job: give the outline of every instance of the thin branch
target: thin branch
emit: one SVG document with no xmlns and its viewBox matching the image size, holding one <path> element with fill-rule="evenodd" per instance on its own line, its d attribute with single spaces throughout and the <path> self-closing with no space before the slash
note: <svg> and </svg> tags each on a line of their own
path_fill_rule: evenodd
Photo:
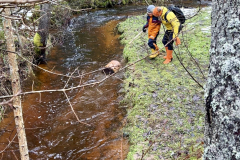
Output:
<svg viewBox="0 0 240 160">
<path fill-rule="evenodd" d="M 33 85 L 34 87 L 34 82 L 33 80 L 32 87 L 32 91 L 34 91 Z"/>
<path fill-rule="evenodd" d="M 114 75 L 115 78 L 123 82 L 125 81 L 123 80 L 122 79 L 115 76 Z"/>
<path fill-rule="evenodd" d="M 17 20 L 21 20 L 21 18 L 17 16 L 9 16 L 2 14 L 0 14 L 0 16 L 6 18 L 6 19 Z"/>
<path fill-rule="evenodd" d="M 146 0 L 144 1 L 148 4 L 146 5 L 149 5 L 148 1 Z"/>
<path fill-rule="evenodd" d="M 196 83 L 203 89 L 204 89 L 202 85 L 197 81 L 187 69 L 183 63 L 180 59 L 178 55 L 175 51 L 176 50 L 173 50 L 178 60 L 185 70 Z M 178 49 L 179 49 L 179 48 L 178 47 Z"/>
<path fill-rule="evenodd" d="M 41 93 L 39 93 L 40 98 L 39 96 L 39 101 L 41 104 Z"/>
<path fill-rule="evenodd" d="M 79 123 L 80 123 L 90 126 L 90 125 L 79 120 L 78 116 L 77 115 L 73 108 L 73 107 L 65 91 L 63 91 L 68 101 L 72 111 L 77 119 Z"/>
<path fill-rule="evenodd" d="M 0 105 L 2 106 L 3 105 L 7 105 L 12 106 L 13 96 L 10 100 L 1 102 Z"/>
<path fill-rule="evenodd" d="M 0 152 L 1 153 L 5 152 L 6 149 L 10 147 L 11 144 L 17 135 L 17 133 L 15 133 L 15 135 L 6 147 L 1 151 Z"/>
<path fill-rule="evenodd" d="M 12 153 L 16 159 L 17 160 L 18 160 L 18 159 L 16 155 L 12 149 L 11 151 Z"/>
<path fill-rule="evenodd" d="M 72 72 L 65 85 L 64 88 L 65 89 L 69 81 L 72 77 L 72 75 L 78 70 L 78 66 L 74 71 L 75 72 Z"/>
<path fill-rule="evenodd" d="M 2 155 L 1 160 L 3 159 L 3 152 Z"/>
<path fill-rule="evenodd" d="M 131 44 L 139 35 L 142 35 L 140 34 L 144 32 L 141 31 L 127 44 Z"/>
<path fill-rule="evenodd" d="M 81 85 L 83 76 L 81 76 L 80 80 L 79 85 Z M 79 69 L 78 72 L 78 73 L 80 77 Z"/>
<path fill-rule="evenodd" d="M 43 129 L 43 127 L 37 127 L 33 128 L 24 128 L 30 130 L 39 129 Z"/>
<path fill-rule="evenodd" d="M 121 160 L 123 160 L 123 131 L 122 131 L 121 144 Z"/>
<path fill-rule="evenodd" d="M 183 40 L 185 48 L 186 47 L 188 54 L 192 59 L 195 63 L 199 69 L 204 79 L 206 80 L 206 77 L 205 77 L 201 68 L 198 63 L 192 55 L 187 46 L 185 42 L 184 37 Z M 183 33 L 182 32 L 182 37 L 183 37 Z"/>
</svg>

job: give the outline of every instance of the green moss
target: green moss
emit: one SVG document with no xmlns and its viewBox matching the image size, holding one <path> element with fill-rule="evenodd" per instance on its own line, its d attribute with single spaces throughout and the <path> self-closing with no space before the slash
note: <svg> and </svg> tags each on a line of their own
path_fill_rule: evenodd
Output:
<svg viewBox="0 0 240 160">
<path fill-rule="evenodd" d="M 41 36 L 37 33 L 36 33 L 33 40 L 35 47 L 35 52 L 40 52 L 39 46 L 40 47 L 44 45 L 41 43 Z"/>
<path fill-rule="evenodd" d="M 5 39 L 4 36 L 4 31 L 2 30 L 0 30 L 0 40 L 4 40 Z M 3 28 L 2 19 L 0 19 L 0 24 L 1 28 Z"/>
<path fill-rule="evenodd" d="M 193 159 L 197 158 L 203 146 L 199 144 L 198 148 L 190 152 L 191 147 L 200 143 L 203 141 L 204 105 L 203 89 L 188 75 L 177 59 L 176 55 L 173 55 L 174 61 L 167 65 L 163 64 L 164 59 L 160 57 L 153 60 L 145 59 L 129 68 L 125 75 L 125 89 L 127 92 L 122 103 L 129 106 L 128 113 L 128 122 L 123 131 L 129 134 L 131 146 L 127 159 L 134 159 L 141 158 L 142 151 L 147 149 L 150 141 L 158 141 L 149 152 L 146 157 L 158 157 L 160 153 L 165 159 L 174 158 L 182 159 L 187 156 Z M 189 50 L 200 66 L 205 77 L 206 77 L 209 60 L 210 32 L 203 32 L 202 28 L 210 26 L 210 12 L 207 10 L 202 12 L 193 19 L 187 20 L 184 28 L 185 34 L 180 36 L 182 44 L 179 46 L 179 50 L 175 49 L 176 53 L 191 74 L 195 78 L 204 86 L 205 80 L 195 62 L 190 57 L 188 51 Z M 146 56 L 150 53 L 150 49 L 147 45 L 148 38 L 146 33 L 142 33 L 133 43 L 129 44 L 140 31 L 142 27 L 146 22 L 146 16 L 136 16 L 128 19 L 118 25 L 118 29 L 121 34 L 121 41 L 125 46 L 123 53 L 124 58 L 130 63 L 134 62 L 141 58 Z M 164 50 L 164 47 L 161 42 L 164 32 L 162 27 L 157 42 L 158 46 Z M 163 136 L 156 137 L 161 131 Z M 189 48 L 186 50 L 185 44 Z M 165 55 L 164 51 L 161 55 Z M 188 153 L 187 155 L 183 153 Z"/>
<path fill-rule="evenodd" d="M 2 106 L 0 106 L 0 122 L 1 122 L 4 116 L 4 107 Z"/>
<path fill-rule="evenodd" d="M 4 40 L 4 32 L 2 31 L 0 31 L 0 40 Z"/>
</svg>

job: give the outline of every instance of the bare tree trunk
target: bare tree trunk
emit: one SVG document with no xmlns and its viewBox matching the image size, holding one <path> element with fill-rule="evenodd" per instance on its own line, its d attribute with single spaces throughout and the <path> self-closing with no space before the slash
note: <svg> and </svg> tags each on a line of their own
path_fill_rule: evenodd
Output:
<svg viewBox="0 0 240 160">
<path fill-rule="evenodd" d="M 25 131 L 24 123 L 23 119 L 21 101 L 20 96 L 16 96 L 13 100 L 14 114 L 15 123 L 18 136 L 20 154 L 21 158 L 21 160 L 29 160 L 29 158 L 27 142 Z M 8 64 L 9 62 L 11 80 L 13 93 L 14 95 L 18 94 L 21 90 L 19 73 L 17 72 L 19 71 L 17 62 L 17 58 L 16 54 L 9 52 L 8 55 Z M 15 52 L 15 48 L 14 41 L 12 24 L 10 19 L 5 19 L 4 22 L 4 30 L 7 47 L 7 50 L 10 51 Z M 6 15 L 11 15 L 11 13 L 10 9 L 5 9 Z"/>
<path fill-rule="evenodd" d="M 37 64 L 46 63 L 45 55 L 46 49 L 45 47 L 47 46 L 47 41 L 49 33 L 50 20 L 51 12 L 51 7 L 50 3 L 46 3 L 41 5 L 41 17 L 40 19 L 37 33 L 35 35 L 34 39 L 34 43 L 37 48 L 35 51 L 36 51 L 35 59 L 35 63 Z"/>
<path fill-rule="evenodd" d="M 213 0 L 212 5 L 212 34 L 210 54 L 211 55 L 209 73 L 205 91 L 206 103 L 205 133 L 205 147 L 203 159 L 208 160 L 240 160 L 240 16 L 239 0 Z"/>
</svg>

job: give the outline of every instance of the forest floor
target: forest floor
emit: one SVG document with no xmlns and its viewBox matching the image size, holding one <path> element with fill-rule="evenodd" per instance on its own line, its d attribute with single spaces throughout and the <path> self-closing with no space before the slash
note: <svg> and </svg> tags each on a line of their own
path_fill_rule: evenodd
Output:
<svg viewBox="0 0 240 160">
<path fill-rule="evenodd" d="M 211 8 L 207 7 L 202 9 L 199 14 L 187 20 L 184 25 L 183 34 L 180 35 L 181 43 L 180 47 L 175 47 L 175 51 L 172 62 L 166 65 L 163 64 L 164 59 L 162 58 L 165 54 L 164 48 L 161 42 L 164 33 L 164 29 L 162 24 L 160 33 L 158 37 L 157 43 L 162 53 L 155 59 L 151 60 L 147 58 L 137 63 L 128 69 L 125 74 L 124 87 L 121 92 L 125 92 L 125 98 L 121 101 L 122 107 L 127 107 L 127 120 L 124 129 L 124 136 L 129 137 L 130 145 L 130 149 L 127 159 L 135 160 L 138 159 L 196 159 L 200 158 L 203 152 L 204 122 L 204 113 L 205 109 L 204 94 L 204 86 L 208 72 L 209 57 L 209 53 L 211 34 L 210 28 L 211 22 Z M 147 44 L 147 33 L 143 33 L 130 44 L 130 43 L 138 33 L 142 32 L 142 27 L 146 22 L 146 15 L 131 17 L 118 25 L 118 30 L 122 33 L 121 37 L 121 42 L 125 45 L 123 53 L 124 57 L 129 64 L 134 62 L 150 54 L 150 50 Z M 190 72 L 191 76 L 185 71 L 184 67 Z M 197 81 L 196 83 L 193 78 Z"/>
</svg>

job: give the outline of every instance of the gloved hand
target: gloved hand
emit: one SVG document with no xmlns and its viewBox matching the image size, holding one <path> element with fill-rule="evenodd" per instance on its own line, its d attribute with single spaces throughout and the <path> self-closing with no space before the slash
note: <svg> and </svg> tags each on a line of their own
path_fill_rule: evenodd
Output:
<svg viewBox="0 0 240 160">
<path fill-rule="evenodd" d="M 145 26 L 143 26 L 142 31 L 145 32 L 146 32 L 146 30 Z"/>
<path fill-rule="evenodd" d="M 180 37 L 176 37 L 175 41 L 177 46 L 181 44 L 181 42 L 179 38 Z"/>
</svg>

